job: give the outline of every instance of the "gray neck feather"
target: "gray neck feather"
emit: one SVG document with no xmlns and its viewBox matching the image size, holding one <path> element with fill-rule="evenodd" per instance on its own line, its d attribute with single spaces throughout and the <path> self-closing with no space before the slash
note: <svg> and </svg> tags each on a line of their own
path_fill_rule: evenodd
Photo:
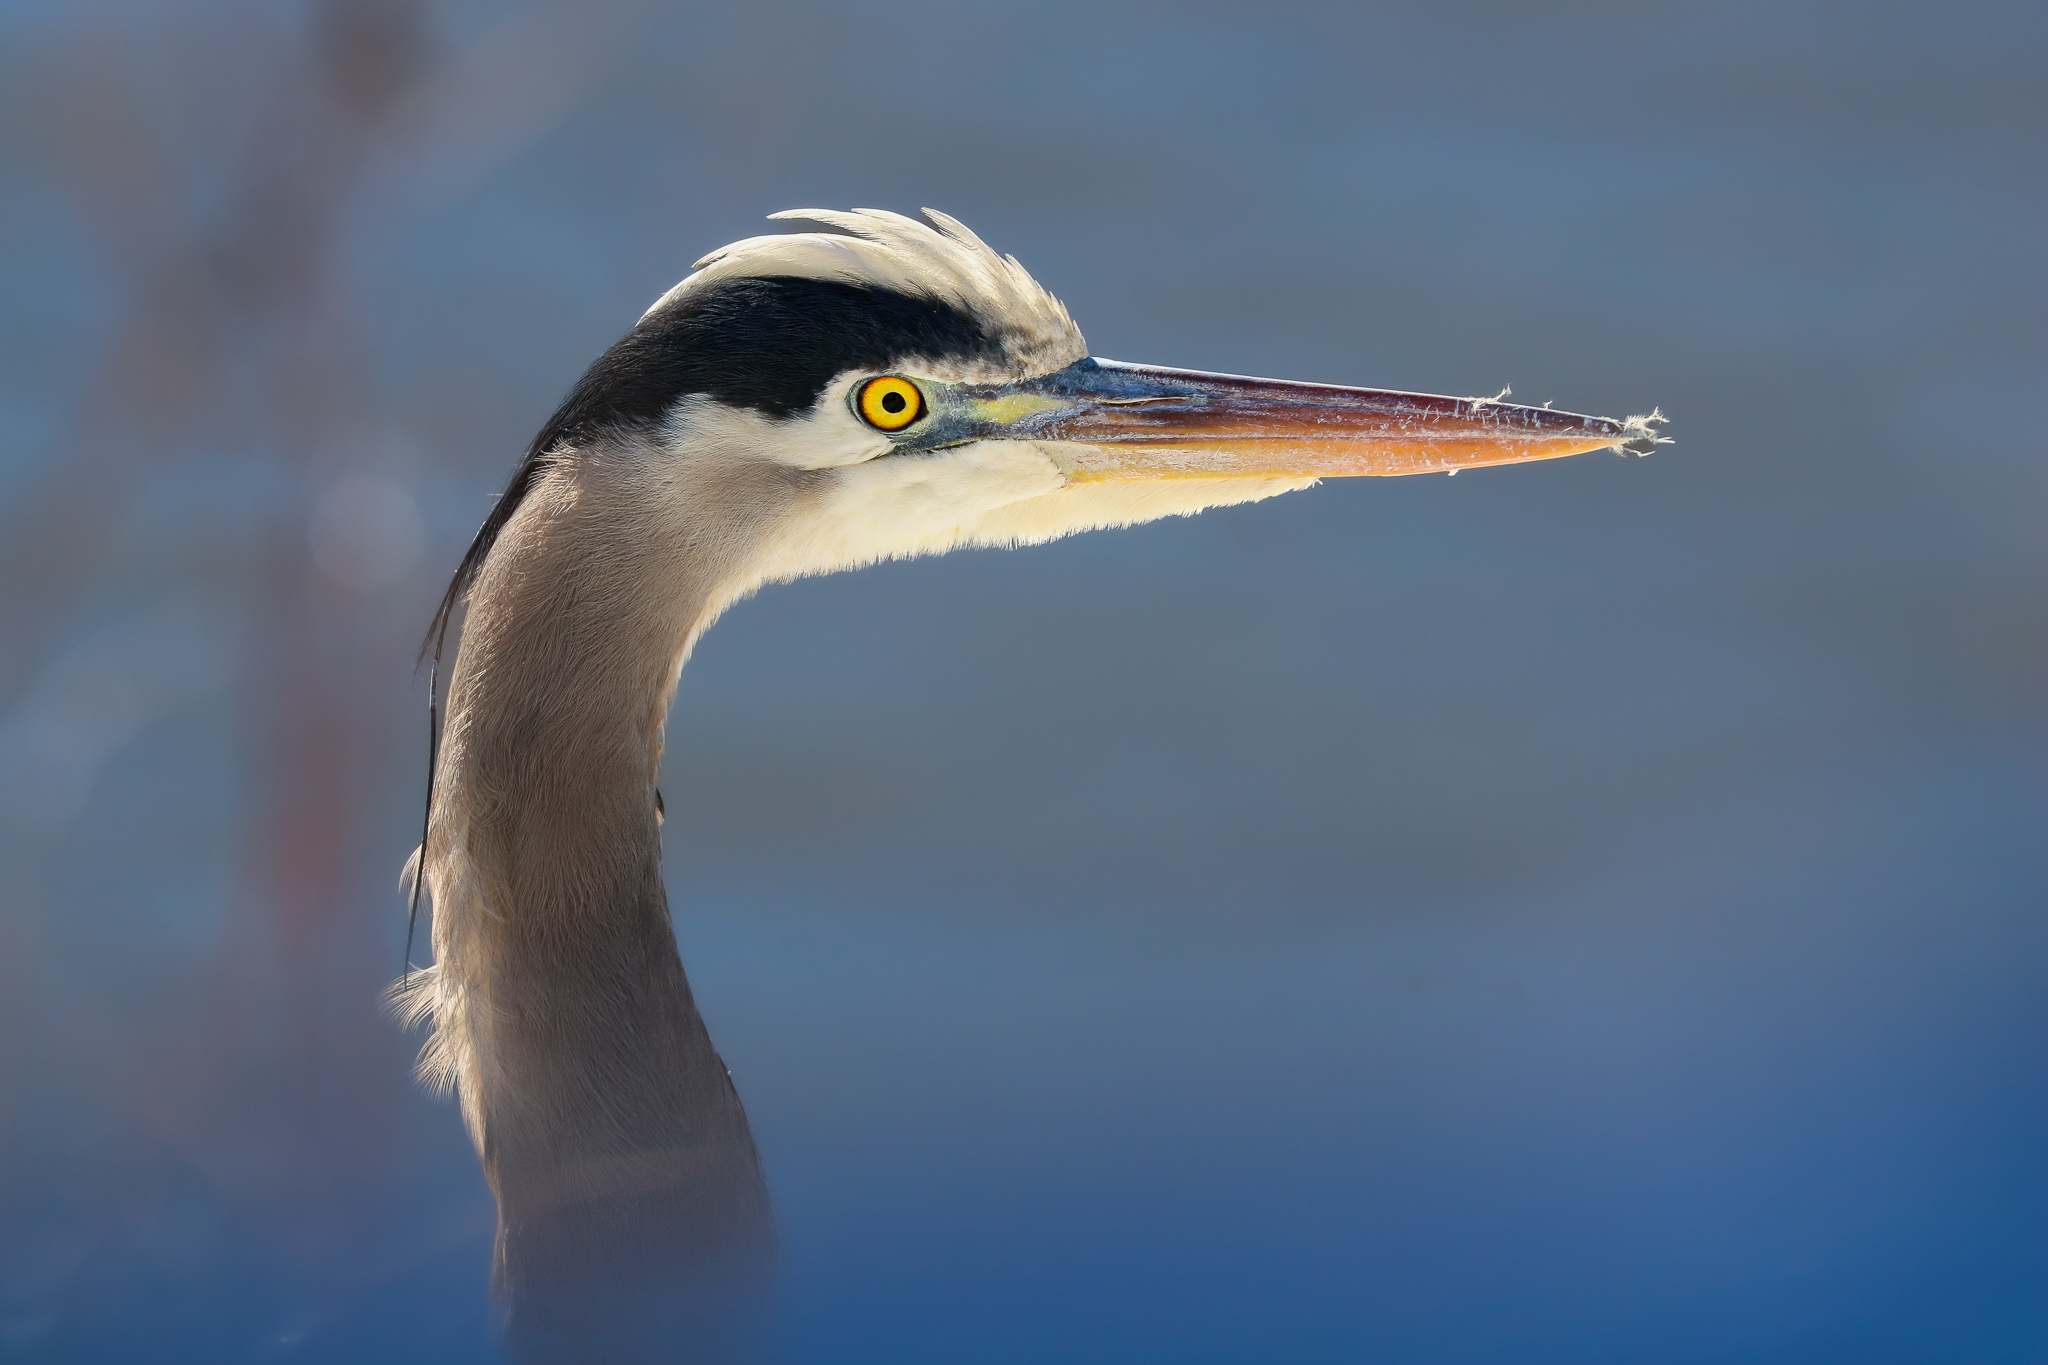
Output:
<svg viewBox="0 0 2048 1365">
<path fill-rule="evenodd" d="M 433 896 L 436 967 L 425 985 L 437 1029 L 424 1066 L 455 1086 L 500 1210 L 493 1276 L 517 1359 L 724 1360 L 743 1357 L 748 1313 L 771 1258 L 768 1200 L 743 1109 L 692 999 L 673 936 L 661 874 L 655 795 L 665 720 L 686 651 L 712 616 L 740 591 L 759 539 L 807 494 L 806 475 L 757 460 L 679 453 L 649 438 L 621 437 L 566 454 L 538 483 L 507 525 L 474 587 L 453 679 L 425 872 Z"/>
</svg>

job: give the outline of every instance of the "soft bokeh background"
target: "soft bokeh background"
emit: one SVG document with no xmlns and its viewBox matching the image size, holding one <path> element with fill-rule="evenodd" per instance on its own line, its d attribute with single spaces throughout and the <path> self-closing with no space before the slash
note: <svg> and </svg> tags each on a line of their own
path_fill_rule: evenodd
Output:
<svg viewBox="0 0 2048 1365">
<path fill-rule="evenodd" d="M 1217 369 L 1672 414 L 1676 447 L 1435 479 L 1347 482 L 1266 504 L 1016 553 L 974 553 L 772 589 L 716 627 L 686 674 L 666 776 L 671 890 L 688 967 L 755 1119 L 786 1237 L 780 1336 L 789 1362 L 2011 1362 L 2048 1360 L 2048 872 L 2044 637 L 2048 12 L 2034 4 L 728 4 L 339 0 L 10 4 L 0 14 L 0 1354 L 28 1362 L 487 1361 L 489 1204 L 453 1109 L 418 1093 L 378 995 L 402 959 L 397 869 L 416 838 L 426 723 L 411 654 L 438 589 L 526 440 L 586 363 L 702 253 L 788 206 L 944 207 L 1035 270 L 1107 356 Z"/>
</svg>

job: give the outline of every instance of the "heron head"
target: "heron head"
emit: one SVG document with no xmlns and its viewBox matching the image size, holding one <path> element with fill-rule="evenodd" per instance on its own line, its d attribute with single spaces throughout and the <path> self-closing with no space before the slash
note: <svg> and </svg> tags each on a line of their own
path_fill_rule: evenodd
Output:
<svg viewBox="0 0 2048 1365">
<path fill-rule="evenodd" d="M 540 436 L 450 591 L 450 604 L 539 470 L 607 433 L 633 432 L 673 463 L 665 484 L 682 507 L 718 502 L 724 521 L 714 536 L 737 547 L 722 599 L 769 581 L 968 545 L 1016 545 L 1272 496 L 1326 477 L 1420 473 L 1550 458 L 1602 448 L 1648 449 L 1655 418 L 1610 419 L 1462 398 L 1247 378 L 1094 359 L 1066 310 L 1011 257 L 999 256 L 956 220 L 927 209 L 924 223 L 891 212 L 800 210 L 774 216 L 812 221 L 828 229 L 749 238 L 708 255 L 591 368 Z"/>
</svg>

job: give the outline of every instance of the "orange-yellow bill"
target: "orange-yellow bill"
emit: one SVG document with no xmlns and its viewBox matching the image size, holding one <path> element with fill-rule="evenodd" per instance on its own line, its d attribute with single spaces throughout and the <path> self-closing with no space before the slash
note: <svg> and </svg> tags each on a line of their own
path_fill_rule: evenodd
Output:
<svg viewBox="0 0 2048 1365">
<path fill-rule="evenodd" d="M 1610 447 L 1645 453 L 1657 442 L 1651 427 L 1662 418 L 1604 418 L 1475 399 L 1253 378 L 1086 359 L 1053 374 L 1019 384 L 970 389 L 970 400 L 991 427 L 1031 439 L 1071 443 L 1072 477 L 1081 480 L 1188 477 L 1329 477 L 1426 473 L 1554 458 Z"/>
</svg>

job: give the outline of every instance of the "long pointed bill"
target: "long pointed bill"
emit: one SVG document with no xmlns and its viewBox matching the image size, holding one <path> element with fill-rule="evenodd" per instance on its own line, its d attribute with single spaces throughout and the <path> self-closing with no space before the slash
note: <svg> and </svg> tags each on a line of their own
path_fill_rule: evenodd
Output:
<svg viewBox="0 0 2048 1365">
<path fill-rule="evenodd" d="M 963 386 L 964 409 L 977 434 L 1069 443 L 1070 477 L 1078 481 L 1188 477 L 1313 477 L 1405 475 L 1556 458 L 1609 447 L 1645 453 L 1657 442 L 1651 427 L 1660 417 L 1613 419 L 1472 399 L 1243 377 L 1088 359 L 1034 380 L 1002 386 Z"/>
</svg>

